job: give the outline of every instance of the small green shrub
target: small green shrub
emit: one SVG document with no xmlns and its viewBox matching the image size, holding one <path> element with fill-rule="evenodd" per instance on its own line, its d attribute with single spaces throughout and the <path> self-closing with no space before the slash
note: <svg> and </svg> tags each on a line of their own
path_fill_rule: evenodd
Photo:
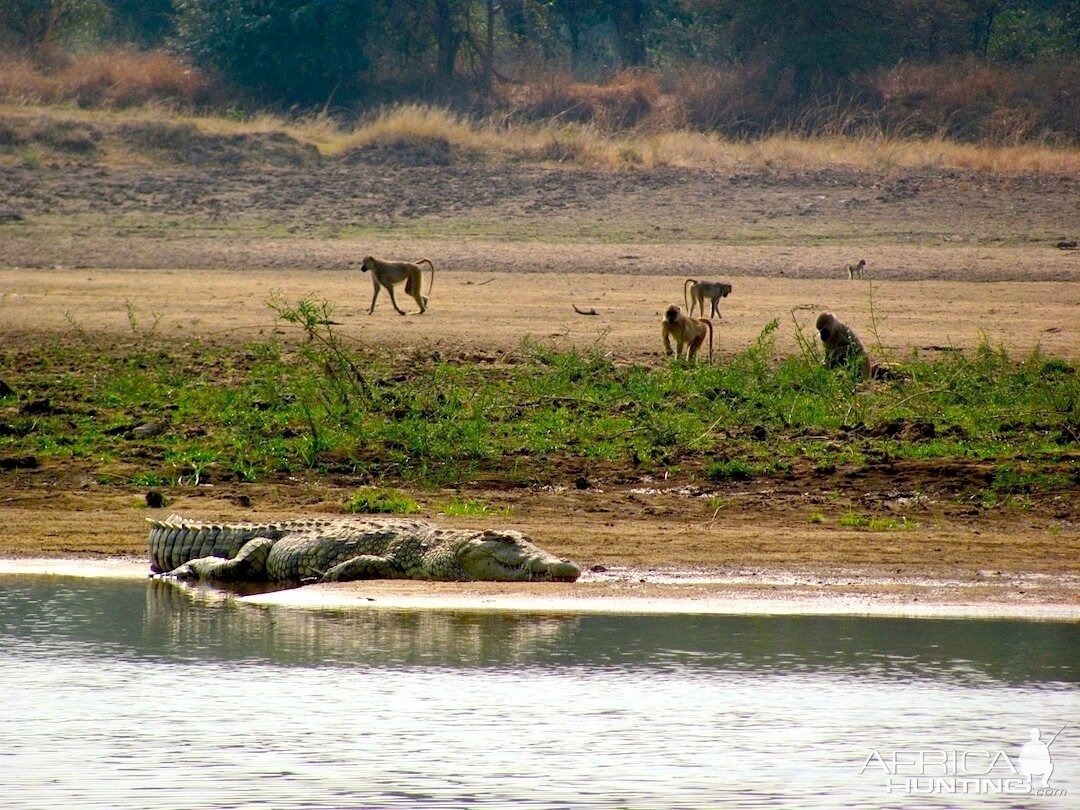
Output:
<svg viewBox="0 0 1080 810">
<path fill-rule="evenodd" d="M 752 477 L 752 468 L 746 462 L 739 460 L 733 460 L 713 463 L 707 466 L 704 471 L 705 477 L 712 481 L 747 480 Z"/>
<path fill-rule="evenodd" d="M 393 488 L 383 487 L 365 487 L 356 491 L 345 503 L 345 510 L 351 513 L 410 514 L 418 513 L 420 509 L 419 504 L 404 492 Z"/>
</svg>

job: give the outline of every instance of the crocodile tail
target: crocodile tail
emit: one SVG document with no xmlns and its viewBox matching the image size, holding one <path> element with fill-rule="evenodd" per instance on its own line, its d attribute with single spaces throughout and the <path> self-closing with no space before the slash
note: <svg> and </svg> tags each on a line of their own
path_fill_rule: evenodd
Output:
<svg viewBox="0 0 1080 810">
<path fill-rule="evenodd" d="M 148 547 L 151 569 L 154 573 L 168 572 L 191 560 L 209 556 L 231 558 L 237 554 L 246 542 L 255 537 L 280 537 L 281 531 L 277 524 L 214 524 L 186 519 L 174 514 L 164 520 L 148 519 L 151 526 L 148 539 Z"/>
</svg>

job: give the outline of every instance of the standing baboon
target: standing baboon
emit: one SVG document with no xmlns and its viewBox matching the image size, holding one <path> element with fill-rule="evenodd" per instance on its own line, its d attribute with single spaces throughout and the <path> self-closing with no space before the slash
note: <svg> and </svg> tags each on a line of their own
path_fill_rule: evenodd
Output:
<svg viewBox="0 0 1080 810">
<path fill-rule="evenodd" d="M 866 265 L 865 259 L 861 259 L 856 263 L 847 265 L 847 271 L 849 280 L 852 280 L 856 278 L 862 279 L 863 271 Z"/>
<path fill-rule="evenodd" d="M 728 283 L 718 282 L 697 281 L 693 279 L 687 279 L 684 283 L 684 303 L 688 308 L 689 316 L 693 317 L 694 305 L 697 304 L 700 316 L 704 316 L 704 299 L 708 297 L 711 301 L 711 316 L 722 318 L 718 309 L 718 302 L 720 298 L 726 297 L 732 292 L 732 285 Z"/>
<path fill-rule="evenodd" d="M 372 271 L 374 291 L 368 314 L 372 314 L 380 290 L 384 287 L 388 290 L 392 304 L 397 312 L 402 315 L 407 314 L 397 305 L 393 286 L 403 281 L 406 281 L 405 292 L 414 298 L 422 314 L 426 311 L 428 298 L 422 295 L 422 270 L 420 264 L 427 263 L 430 269 L 431 277 L 428 288 L 429 294 L 433 288 L 434 266 L 429 259 L 424 258 L 414 262 L 392 262 L 380 260 L 368 255 L 362 260 L 361 267 L 362 272 Z"/>
<path fill-rule="evenodd" d="M 870 379 L 871 367 L 869 358 L 861 342 L 852 329 L 840 321 L 830 312 L 824 312 L 817 317 L 815 326 L 825 347 L 825 365 L 831 369 L 845 367 L 854 362 L 858 363 L 864 379 Z"/>
<path fill-rule="evenodd" d="M 713 356 L 713 326 L 711 320 L 704 318 L 696 319 L 686 316 L 677 305 L 670 305 L 662 322 L 662 335 L 666 354 L 681 359 L 686 345 L 686 359 L 691 362 L 695 360 L 707 333 L 709 338 L 709 358 L 711 363 Z M 671 342 L 673 336 L 677 346 L 673 352 Z"/>
</svg>

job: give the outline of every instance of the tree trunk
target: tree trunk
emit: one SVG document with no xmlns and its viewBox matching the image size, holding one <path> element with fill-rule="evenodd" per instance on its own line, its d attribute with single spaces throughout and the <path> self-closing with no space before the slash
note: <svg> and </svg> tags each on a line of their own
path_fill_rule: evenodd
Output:
<svg viewBox="0 0 1080 810">
<path fill-rule="evenodd" d="M 453 78 L 455 70 L 457 53 L 461 41 L 454 25 L 452 0 L 435 0 L 436 22 L 436 37 L 438 52 L 437 58 L 438 72 L 439 76 L 446 79 Z"/>
<path fill-rule="evenodd" d="M 623 0 L 615 3 L 615 22 L 619 44 L 620 54 L 625 67 L 637 67 L 644 66 L 646 62 L 646 53 L 643 28 L 643 20 L 644 14 L 642 0 Z"/>
<path fill-rule="evenodd" d="M 494 76 L 494 40 L 495 18 L 496 11 L 495 0 L 486 0 L 486 42 L 483 67 L 482 88 L 485 95 L 490 96 L 493 90 Z"/>
</svg>

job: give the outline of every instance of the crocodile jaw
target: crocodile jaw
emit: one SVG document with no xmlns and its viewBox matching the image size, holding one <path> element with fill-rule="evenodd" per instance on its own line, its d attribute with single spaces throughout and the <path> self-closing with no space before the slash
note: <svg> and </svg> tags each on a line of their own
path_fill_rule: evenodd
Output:
<svg viewBox="0 0 1080 810">
<path fill-rule="evenodd" d="M 580 576 L 581 570 L 576 564 L 556 557 L 533 545 L 524 534 L 514 531 L 487 531 L 458 550 L 458 561 L 468 577 L 475 580 L 522 581 L 554 581 L 573 582 Z"/>
</svg>

